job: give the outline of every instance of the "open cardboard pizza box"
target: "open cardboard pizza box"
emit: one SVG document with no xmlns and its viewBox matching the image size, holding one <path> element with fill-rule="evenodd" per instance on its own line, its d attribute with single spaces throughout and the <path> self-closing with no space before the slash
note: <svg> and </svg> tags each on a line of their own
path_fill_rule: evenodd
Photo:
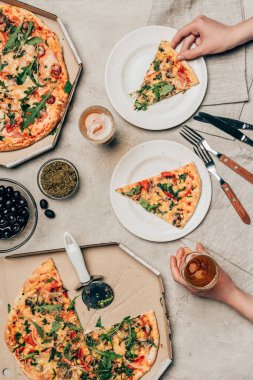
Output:
<svg viewBox="0 0 253 380">
<path fill-rule="evenodd" d="M 69 108 L 82 68 L 82 62 L 70 38 L 68 33 L 60 19 L 55 15 L 40 9 L 16 0 L 1 0 L 0 4 L 8 4 L 20 7 L 34 13 L 38 16 L 56 33 L 63 48 L 64 57 L 69 75 L 69 80 L 73 86 L 68 101 L 64 114 L 57 126 L 47 137 L 26 148 L 14 151 L 6 152 L 0 152 L 0 166 L 4 166 L 8 168 L 14 167 L 20 164 L 53 148 L 56 144 L 62 128 L 66 114 Z"/>
<path fill-rule="evenodd" d="M 160 273 L 146 263 L 127 248 L 120 244 L 112 243 L 103 245 L 84 247 L 82 249 L 89 273 L 103 275 L 105 280 L 113 289 L 115 298 L 111 305 L 101 310 L 88 310 L 79 296 L 76 301 L 76 308 L 85 333 L 93 330 L 100 315 L 104 326 L 110 326 L 121 321 L 126 316 L 134 317 L 151 310 L 155 311 L 160 335 L 160 343 L 157 357 L 153 367 L 142 379 L 149 380 L 157 380 L 170 364 L 172 360 L 172 354 L 170 336 L 170 328 L 165 304 L 163 284 Z M 71 299 L 81 293 L 73 290 L 79 282 L 77 275 L 66 253 L 63 249 L 58 251 L 49 251 L 14 255 L 0 259 L 0 348 L 0 379 L 7 380 L 26 379 L 4 341 L 4 332 L 8 311 L 7 304 L 13 304 L 14 299 L 25 281 L 37 267 L 48 258 L 53 258 L 65 286 L 69 291 Z"/>
</svg>

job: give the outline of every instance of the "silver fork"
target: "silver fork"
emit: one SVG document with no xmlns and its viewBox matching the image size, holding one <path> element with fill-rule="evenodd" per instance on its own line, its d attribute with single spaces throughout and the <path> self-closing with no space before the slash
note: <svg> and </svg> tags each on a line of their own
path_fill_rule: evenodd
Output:
<svg viewBox="0 0 253 380">
<path fill-rule="evenodd" d="M 227 156 L 219 152 L 218 152 L 211 148 L 207 141 L 198 133 L 193 129 L 185 125 L 181 131 L 180 132 L 181 135 L 188 141 L 192 144 L 196 146 L 201 148 L 203 146 L 206 150 L 210 152 L 214 155 L 224 164 L 242 177 L 248 181 L 253 184 L 253 173 L 250 172 Z"/>
<path fill-rule="evenodd" d="M 198 147 L 193 147 L 195 153 L 201 158 L 205 165 L 207 169 L 219 182 L 221 187 L 234 208 L 241 219 L 245 224 L 250 224 L 251 222 L 250 218 L 248 214 L 239 200 L 228 183 L 224 181 L 225 180 L 218 175 L 214 162 L 207 150 L 203 147 L 202 148 Z"/>
</svg>

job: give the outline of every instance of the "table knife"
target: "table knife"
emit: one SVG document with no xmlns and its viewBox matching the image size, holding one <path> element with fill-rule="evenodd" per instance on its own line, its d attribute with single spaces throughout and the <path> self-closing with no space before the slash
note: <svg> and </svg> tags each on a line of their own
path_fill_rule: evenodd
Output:
<svg viewBox="0 0 253 380">
<path fill-rule="evenodd" d="M 253 125 L 239 120 L 229 118 L 218 116 L 212 115 L 215 117 L 225 122 L 230 125 L 230 126 L 238 129 L 247 130 L 253 130 Z M 198 115 L 196 115 L 192 118 L 195 120 L 207 123 L 209 122 L 204 118 Z"/>
<path fill-rule="evenodd" d="M 206 113 L 200 112 L 199 111 L 199 116 L 202 117 L 209 123 L 223 131 L 236 139 L 251 146 L 253 146 L 253 140 L 251 139 L 239 130 L 228 125 L 227 123 L 220 119 Z"/>
</svg>

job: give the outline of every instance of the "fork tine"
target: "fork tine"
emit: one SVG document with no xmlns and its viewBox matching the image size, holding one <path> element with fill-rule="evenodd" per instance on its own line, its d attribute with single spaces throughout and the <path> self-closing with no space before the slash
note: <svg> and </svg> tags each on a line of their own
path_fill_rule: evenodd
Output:
<svg viewBox="0 0 253 380">
<path fill-rule="evenodd" d="M 203 149 L 202 149 L 198 147 L 194 148 L 196 147 L 193 147 L 194 151 L 202 160 L 202 162 L 203 160 L 205 164 L 207 164 L 207 160 L 203 152 Z"/>
<path fill-rule="evenodd" d="M 188 134 L 183 130 L 179 132 L 182 136 L 183 137 L 189 142 L 194 145 L 197 146 L 199 145 L 198 141 L 195 141 L 192 137 L 188 136 Z"/>
<path fill-rule="evenodd" d="M 203 147 L 202 149 L 201 149 L 206 158 L 206 161 L 210 163 L 213 163 L 213 160 L 207 150 Z"/>
<path fill-rule="evenodd" d="M 199 140 L 199 142 L 203 141 L 204 139 L 202 136 L 193 129 L 186 125 L 184 125 L 183 129 L 184 129 L 193 136 L 197 139 Z"/>
</svg>

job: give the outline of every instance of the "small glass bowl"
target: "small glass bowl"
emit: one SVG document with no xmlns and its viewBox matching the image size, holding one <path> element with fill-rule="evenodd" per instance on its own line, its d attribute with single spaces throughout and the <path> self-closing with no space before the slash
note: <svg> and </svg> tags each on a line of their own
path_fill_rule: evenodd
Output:
<svg viewBox="0 0 253 380">
<path fill-rule="evenodd" d="M 37 182 L 41 192 L 46 196 L 51 199 L 58 200 L 67 199 L 71 197 L 77 190 L 79 187 L 79 183 L 80 183 L 79 179 L 79 175 L 77 170 L 75 166 L 69 161 L 65 159 L 61 158 L 55 158 L 47 161 L 41 166 L 38 172 L 37 178 Z M 43 188 L 41 182 L 41 175 L 44 168 L 49 164 L 53 162 L 58 162 L 58 161 L 66 163 L 73 169 L 76 175 L 77 179 L 76 185 L 74 189 L 68 195 L 61 197 L 55 197 L 47 193 Z"/>
<path fill-rule="evenodd" d="M 0 253 L 7 253 L 19 248 L 25 244 L 32 236 L 36 228 L 38 220 L 38 212 L 36 204 L 34 199 L 31 193 L 21 184 L 13 180 L 8 179 L 4 178 L 0 178 L 0 185 L 4 185 L 5 187 L 9 186 L 13 187 L 15 191 L 20 191 L 22 197 L 24 197 L 28 203 L 29 213 L 29 217 L 26 225 L 22 231 L 18 234 L 8 239 L 0 239 Z"/>
<path fill-rule="evenodd" d="M 115 133 L 116 126 L 115 123 L 113 116 L 109 110 L 102 106 L 95 105 L 87 108 L 83 111 L 79 119 L 79 129 L 83 136 L 87 139 L 93 143 L 97 145 L 104 145 L 108 144 L 113 140 Z M 93 113 L 98 113 L 107 115 L 111 119 L 112 125 L 112 129 L 110 133 L 110 134 L 103 139 L 99 140 L 100 139 L 93 139 L 88 136 L 87 131 L 85 125 L 85 121 L 88 116 Z"/>
</svg>

